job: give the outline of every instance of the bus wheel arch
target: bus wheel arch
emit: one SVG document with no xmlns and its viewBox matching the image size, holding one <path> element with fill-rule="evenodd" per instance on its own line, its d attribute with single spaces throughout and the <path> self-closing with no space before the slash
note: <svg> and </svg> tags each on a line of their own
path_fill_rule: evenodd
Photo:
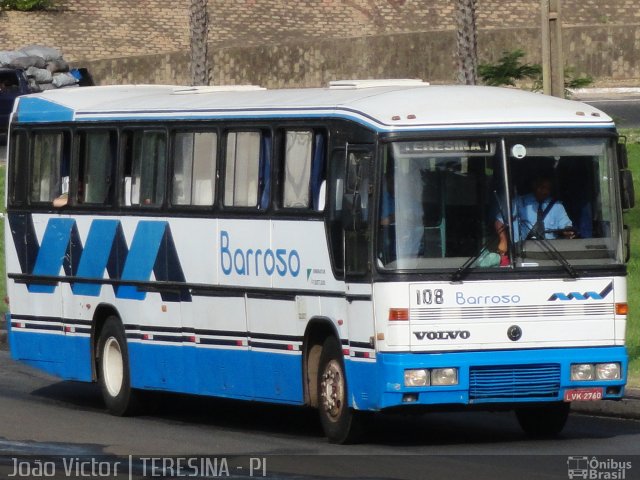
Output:
<svg viewBox="0 0 640 480">
<path fill-rule="evenodd" d="M 304 403 L 314 408 L 318 408 L 318 397 L 317 384 L 319 364 L 323 346 L 326 339 L 332 336 L 339 340 L 339 335 L 333 323 L 329 318 L 323 317 L 314 317 L 309 322 L 306 328 L 303 341 L 303 377 Z"/>
<path fill-rule="evenodd" d="M 92 375 L 92 381 L 98 381 L 98 368 L 97 345 L 99 337 L 107 319 L 110 317 L 116 317 L 121 321 L 120 316 L 117 310 L 113 305 L 103 303 L 98 305 L 94 313 L 91 328 L 91 343 Z"/>
<path fill-rule="evenodd" d="M 318 410 L 322 426 L 326 436 L 331 443 L 344 444 L 357 443 L 361 438 L 364 427 L 364 413 L 351 408 L 348 401 L 349 393 L 342 345 L 337 337 L 331 336 L 324 341 L 320 358 L 317 385 Z"/>
<path fill-rule="evenodd" d="M 124 326 L 118 315 L 110 314 L 106 318 L 100 317 L 100 321 L 95 323 L 96 330 L 95 355 L 96 375 L 105 405 L 109 412 L 118 416 L 128 416 L 136 413 L 139 403 L 139 392 L 132 388 L 131 383 L 128 348 Z"/>
<path fill-rule="evenodd" d="M 362 413 L 351 409 L 348 404 L 348 389 L 342 344 L 340 337 L 334 324 L 329 318 L 314 318 L 309 322 L 304 337 L 304 356 L 303 367 L 305 399 L 305 403 L 318 409 L 321 422 L 325 434 L 330 442 L 343 444 L 357 442 L 361 435 L 363 428 L 363 418 Z"/>
</svg>

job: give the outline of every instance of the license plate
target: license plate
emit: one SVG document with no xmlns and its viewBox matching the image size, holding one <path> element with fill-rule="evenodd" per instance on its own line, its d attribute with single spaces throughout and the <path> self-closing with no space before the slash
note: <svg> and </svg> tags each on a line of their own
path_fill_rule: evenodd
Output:
<svg viewBox="0 0 640 480">
<path fill-rule="evenodd" d="M 581 389 L 570 389 L 565 391 L 564 398 L 564 402 L 581 401 L 593 401 L 602 400 L 603 396 L 603 388 L 583 388 Z"/>
</svg>

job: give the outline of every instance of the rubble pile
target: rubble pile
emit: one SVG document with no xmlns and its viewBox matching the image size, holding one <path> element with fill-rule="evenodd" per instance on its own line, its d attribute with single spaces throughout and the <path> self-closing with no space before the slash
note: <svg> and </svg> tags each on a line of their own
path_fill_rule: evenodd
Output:
<svg viewBox="0 0 640 480">
<path fill-rule="evenodd" d="M 61 52 L 54 48 L 37 45 L 32 45 L 13 51 L 0 51 L 0 68 L 11 68 L 24 70 L 29 80 L 29 87 L 34 91 L 41 91 L 65 87 L 77 87 L 81 77 L 76 70 L 71 70 L 68 63 L 63 58 Z"/>
</svg>

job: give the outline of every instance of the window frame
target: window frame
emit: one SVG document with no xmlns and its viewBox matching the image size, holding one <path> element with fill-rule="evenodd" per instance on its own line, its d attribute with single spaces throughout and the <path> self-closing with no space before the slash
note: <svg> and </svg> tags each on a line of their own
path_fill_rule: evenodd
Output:
<svg viewBox="0 0 640 480">
<path fill-rule="evenodd" d="M 222 129 L 218 138 L 220 156 L 218 161 L 219 175 L 219 186 L 218 190 L 219 208 L 222 211 L 245 212 L 254 214 L 258 213 L 263 215 L 271 211 L 273 207 L 274 179 L 274 131 L 271 125 L 240 125 Z M 228 166 L 227 161 L 229 135 L 236 133 L 258 133 L 260 138 L 259 155 L 262 155 L 265 137 L 270 139 L 268 153 L 268 158 L 269 178 L 266 180 L 261 178 L 260 162 L 258 166 L 258 187 L 256 202 L 256 206 L 234 205 L 229 205 L 225 203 L 225 198 L 227 186 L 227 170 Z M 261 198 L 268 187 L 269 193 L 266 206 L 261 207 Z"/>
<path fill-rule="evenodd" d="M 28 152 L 28 159 L 26 191 L 26 201 L 22 204 L 37 207 L 48 207 L 57 211 L 60 207 L 53 207 L 53 201 L 63 193 L 50 200 L 45 201 L 32 199 L 32 184 L 34 173 L 35 151 L 35 139 L 37 135 L 48 135 L 62 134 L 61 160 L 60 167 L 63 165 L 64 159 L 65 149 L 67 150 L 68 172 L 69 181 L 67 193 L 71 197 L 71 188 L 74 173 L 73 166 L 73 130 L 68 127 L 57 127 L 49 126 L 41 128 L 29 128 L 27 137 L 29 141 Z M 61 173 L 60 180 L 64 177 Z"/>
<path fill-rule="evenodd" d="M 165 209 L 168 203 L 169 188 L 168 184 L 169 162 L 170 159 L 169 154 L 169 131 L 166 124 L 160 125 L 149 124 L 136 126 L 130 125 L 123 126 L 119 129 L 118 142 L 118 169 L 116 195 L 118 200 L 114 202 L 120 209 L 127 210 L 134 210 L 138 209 L 146 211 L 157 211 Z M 164 149 L 165 159 L 163 169 L 164 180 L 162 188 L 162 193 L 163 197 L 161 202 L 147 205 L 140 203 L 132 204 L 134 203 L 127 204 L 127 200 L 131 203 L 131 196 L 133 192 L 133 188 L 134 150 L 129 154 L 126 150 L 128 146 L 128 136 L 131 136 L 131 143 L 130 148 L 134 148 L 134 141 L 135 135 L 143 133 L 161 133 L 164 137 L 165 144 Z M 131 177 L 131 189 L 129 192 L 129 200 L 127 197 L 126 181 L 127 176 Z M 130 165 L 128 165 L 128 154 L 130 157 Z M 128 166 L 129 170 L 129 175 L 126 175 Z"/>
<path fill-rule="evenodd" d="M 221 203 L 220 194 L 223 184 L 221 171 L 222 167 L 221 162 L 223 148 L 221 140 L 222 136 L 219 126 L 202 127 L 185 125 L 177 125 L 169 131 L 169 142 L 168 146 L 170 155 L 168 159 L 169 169 L 169 175 L 167 179 L 168 188 L 167 203 L 171 210 L 187 209 L 193 211 L 207 211 L 216 210 Z M 192 203 L 174 203 L 174 193 L 176 165 L 175 144 L 176 146 L 176 134 L 189 133 L 193 134 L 202 133 L 211 133 L 216 135 L 216 139 L 214 176 L 213 180 L 214 184 L 214 189 L 212 203 L 208 205 L 196 205 Z M 191 196 L 193 198 L 193 189 Z"/>
<path fill-rule="evenodd" d="M 276 199 L 277 208 L 283 214 L 323 215 L 328 206 L 328 191 L 327 178 L 330 158 L 329 151 L 329 133 L 326 127 L 310 124 L 294 124 L 281 126 L 278 132 L 279 138 L 277 156 L 278 171 L 276 176 L 278 184 Z M 308 196 L 309 194 L 307 205 L 299 207 L 288 207 L 284 205 L 284 198 L 286 186 L 287 161 L 287 132 L 310 132 L 312 136 L 311 143 L 311 155 L 309 173 L 307 182 Z M 316 164 L 317 147 L 316 143 L 319 136 L 322 136 L 322 146 L 321 169 L 322 179 L 325 183 L 324 200 L 324 209 L 318 209 L 313 206 L 315 202 L 313 189 L 314 171 Z"/>
<path fill-rule="evenodd" d="M 31 139 L 32 135 L 30 130 L 26 128 L 12 130 L 10 142 L 13 147 L 9 153 L 11 157 L 7 159 L 7 207 L 19 207 L 28 205 L 30 200 L 30 183 L 31 155 L 32 143 Z M 18 136 L 23 136 L 26 143 L 26 154 L 23 160 L 21 169 L 16 169 L 17 163 L 15 156 L 18 151 L 15 147 Z M 21 199 L 16 199 L 15 194 L 17 190 L 16 187 L 17 183 L 21 185 L 22 195 Z"/>
<path fill-rule="evenodd" d="M 119 173 L 121 130 L 115 126 L 110 125 L 98 126 L 82 125 L 74 130 L 72 142 L 73 147 L 72 164 L 72 179 L 70 183 L 70 205 L 76 208 L 84 210 L 115 210 L 119 204 L 119 185 L 121 179 Z M 107 202 L 99 203 L 87 203 L 79 201 L 79 185 L 85 181 L 79 176 L 85 171 L 81 167 L 82 154 L 81 150 L 81 135 L 90 133 L 111 133 L 115 138 L 115 143 L 112 153 L 112 158 L 111 173 L 113 178 L 112 183 L 110 197 Z"/>
</svg>

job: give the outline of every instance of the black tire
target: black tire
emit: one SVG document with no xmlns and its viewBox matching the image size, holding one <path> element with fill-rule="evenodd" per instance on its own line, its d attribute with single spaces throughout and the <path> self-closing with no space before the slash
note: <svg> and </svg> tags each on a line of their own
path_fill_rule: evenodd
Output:
<svg viewBox="0 0 640 480">
<path fill-rule="evenodd" d="M 127 416 L 135 414 L 139 405 L 139 395 L 137 391 L 131 388 L 127 343 L 123 327 L 119 319 L 111 315 L 106 321 L 100 333 L 97 344 L 96 353 L 98 380 L 106 407 L 111 414 L 119 416 Z"/>
<path fill-rule="evenodd" d="M 533 407 L 525 407 L 515 410 L 516 416 L 521 427 L 526 434 L 533 437 L 550 437 L 558 435 L 563 429 L 567 421 L 570 411 L 570 404 L 566 402 L 561 402 Z"/>
<path fill-rule="evenodd" d="M 363 432 L 363 413 L 349 408 L 347 387 L 342 350 L 339 341 L 334 337 L 330 337 L 325 340 L 320 358 L 318 374 L 318 406 L 321 423 L 326 436 L 331 443 L 343 444 L 356 443 L 360 438 Z"/>
</svg>

